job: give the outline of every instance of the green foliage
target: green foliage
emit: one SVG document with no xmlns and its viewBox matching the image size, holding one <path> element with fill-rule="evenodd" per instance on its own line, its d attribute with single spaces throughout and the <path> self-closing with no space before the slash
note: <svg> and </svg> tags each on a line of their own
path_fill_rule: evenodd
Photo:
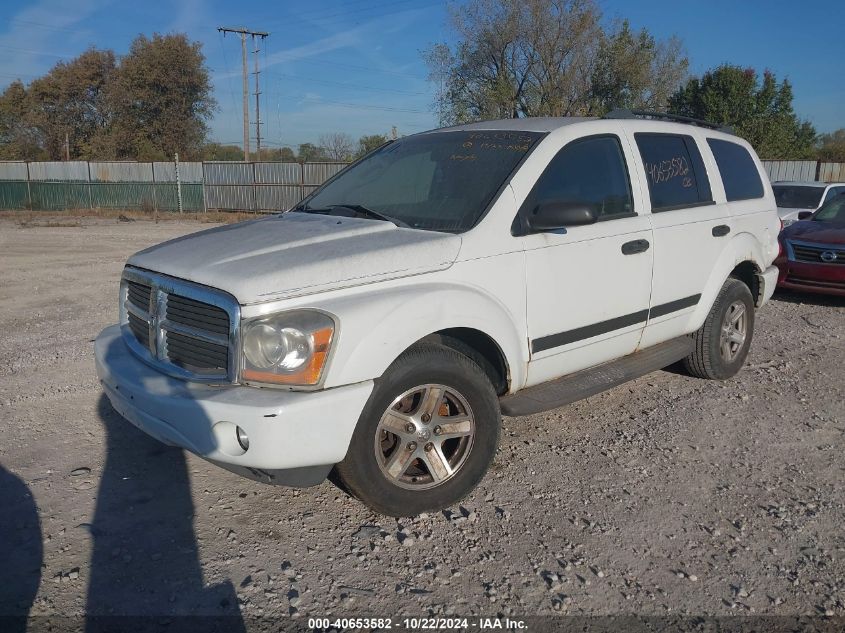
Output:
<svg viewBox="0 0 845 633">
<path fill-rule="evenodd" d="M 78 159 L 102 159 L 171 160 L 177 151 L 184 161 L 201 156 L 207 132 L 207 124 L 216 106 L 212 93 L 209 75 L 199 43 L 189 41 L 185 34 L 155 35 L 151 38 L 141 35 L 132 42 L 129 52 L 118 61 L 114 51 L 90 49 L 71 61 L 58 63 L 44 76 L 35 80 L 26 88 L 19 82 L 12 83 L 0 96 L 0 137 L 4 140 L 2 153 L 5 158 L 29 159 L 36 157 L 58 160 L 65 157 L 65 137 L 68 141 L 70 157 Z"/>
<path fill-rule="evenodd" d="M 356 159 L 383 145 L 389 141 L 386 135 L 376 134 L 374 135 L 366 135 L 359 138 L 358 145 L 358 149 L 354 157 Z"/>
<path fill-rule="evenodd" d="M 645 30 L 634 33 L 626 21 L 617 28 L 604 28 L 601 9 L 594 0 L 470 0 L 452 8 L 452 25 L 457 37 L 457 45 L 436 44 L 422 54 L 430 70 L 429 79 L 435 86 L 435 108 L 442 125 L 473 120 L 533 116 L 570 116 L 602 114 L 611 108 L 630 106 L 660 108 L 686 75 L 688 62 L 677 39 L 658 41 Z"/>
<path fill-rule="evenodd" d="M 37 131 L 31 124 L 31 113 L 29 99 L 24 85 L 19 81 L 14 81 L 0 95 L 0 160 L 42 160 L 49 158 L 39 143 Z"/>
<path fill-rule="evenodd" d="M 834 162 L 845 162 L 845 128 L 841 128 L 831 133 L 826 133 L 821 135 L 818 140 L 817 151 L 817 156 L 819 160 Z"/>
<path fill-rule="evenodd" d="M 216 106 L 200 42 L 190 42 L 185 34 L 162 35 L 154 34 L 152 40 L 140 34 L 132 43 L 128 54 L 122 59 L 114 80 L 108 85 L 107 98 L 115 120 L 108 133 L 112 157 L 142 160 L 156 160 L 171 157 L 178 152 L 184 161 L 198 157 L 207 133 L 206 121 L 210 119 Z"/>
<path fill-rule="evenodd" d="M 665 109 L 668 100 L 687 75 L 688 61 L 682 52 L 680 41 L 676 38 L 671 38 L 665 42 L 658 42 L 645 28 L 634 34 L 628 21 L 624 19 L 619 30 L 601 40 L 592 79 L 593 114 L 602 115 L 616 108 L 659 110 Z"/>
<path fill-rule="evenodd" d="M 290 147 L 279 147 L 281 148 L 262 149 L 261 152 L 260 160 L 271 162 L 296 162 L 297 158 L 296 155 Z"/>
<path fill-rule="evenodd" d="M 244 156 L 243 149 L 237 145 L 228 145 L 212 142 L 205 145 L 202 150 L 201 159 L 205 161 L 242 161 Z"/>
<path fill-rule="evenodd" d="M 320 162 L 329 160 L 325 155 L 323 149 L 311 143 L 304 143 L 299 145 L 297 155 L 297 160 L 300 162 Z"/>
<path fill-rule="evenodd" d="M 785 79 L 779 83 L 771 71 L 765 71 L 761 79 L 754 69 L 730 65 L 723 65 L 705 73 L 701 78 L 691 78 L 669 100 L 670 112 L 702 119 L 718 124 L 731 126 L 737 134 L 750 142 L 760 156 L 765 159 L 796 159 L 813 157 L 813 148 L 816 135 L 815 130 L 809 122 L 799 120 L 793 109 L 793 94 L 791 84 Z"/>
</svg>

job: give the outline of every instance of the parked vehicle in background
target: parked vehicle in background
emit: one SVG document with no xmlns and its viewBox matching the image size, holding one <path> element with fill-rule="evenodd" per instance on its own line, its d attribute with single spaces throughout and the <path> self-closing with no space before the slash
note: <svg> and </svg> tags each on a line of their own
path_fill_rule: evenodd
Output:
<svg viewBox="0 0 845 633">
<path fill-rule="evenodd" d="M 781 249 L 779 257 L 775 262 L 779 269 L 778 286 L 794 290 L 845 296 L 845 196 L 838 196 L 828 202 L 808 219 L 796 222 L 785 228 L 780 235 Z"/>
<path fill-rule="evenodd" d="M 845 194 L 845 183 L 806 182 L 788 181 L 776 181 L 772 186 L 778 210 L 778 214 L 786 227 L 799 220 L 807 218 L 824 204 L 841 194 Z"/>
<path fill-rule="evenodd" d="M 331 179 L 288 213 L 197 233 L 141 251 L 129 258 L 120 286 L 120 324 L 103 330 L 94 344 L 97 370 L 107 397 L 125 418 L 161 441 L 183 447 L 227 469 L 270 484 L 309 485 L 321 482 L 333 468 L 347 489 L 376 511 L 406 517 L 455 503 L 479 483 L 496 453 L 502 414 L 516 416 L 554 409 L 681 360 L 694 377 L 727 380 L 740 370 L 751 346 L 756 310 L 775 292 L 780 222 L 765 172 L 751 145 L 732 134 L 679 117 L 621 111 L 601 119 L 527 118 L 474 123 L 405 137 L 385 145 Z"/>
</svg>

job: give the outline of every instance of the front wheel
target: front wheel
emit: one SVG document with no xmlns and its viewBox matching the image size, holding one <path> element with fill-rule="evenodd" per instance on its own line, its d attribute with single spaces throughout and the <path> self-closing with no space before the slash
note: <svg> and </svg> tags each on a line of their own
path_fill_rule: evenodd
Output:
<svg viewBox="0 0 845 633">
<path fill-rule="evenodd" d="M 361 415 L 346 457 L 336 468 L 341 481 L 351 493 L 376 511 L 390 516 L 412 516 L 424 511 L 438 510 L 453 504 L 470 492 L 486 473 L 497 448 L 501 418 L 497 396 L 488 377 L 478 365 L 467 357 L 447 347 L 432 344 L 418 346 L 398 358 L 376 383 L 372 394 Z"/>
<path fill-rule="evenodd" d="M 741 368 L 750 349 L 754 328 L 754 302 L 749 288 L 740 279 L 728 278 L 722 287 L 710 312 L 701 328 L 693 334 L 694 350 L 684 361 L 685 368 L 691 375 L 702 378 L 724 380 L 733 377 Z"/>
</svg>

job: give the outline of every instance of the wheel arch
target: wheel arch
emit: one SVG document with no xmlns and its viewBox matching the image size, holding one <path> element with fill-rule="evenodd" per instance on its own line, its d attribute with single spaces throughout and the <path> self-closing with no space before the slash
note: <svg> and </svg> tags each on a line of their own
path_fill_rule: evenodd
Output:
<svg viewBox="0 0 845 633">
<path fill-rule="evenodd" d="M 760 280 L 760 276 L 766 267 L 762 246 L 757 238 L 746 232 L 735 235 L 722 252 L 714 266 L 702 291 L 698 306 L 692 317 L 690 325 L 690 331 L 697 330 L 704 322 L 726 280 L 731 277 L 737 278 L 748 286 L 756 305 L 762 296 L 763 285 Z"/>
<path fill-rule="evenodd" d="M 431 341 L 448 347 L 466 356 L 478 364 L 487 375 L 499 396 L 508 392 L 510 387 L 510 372 L 508 362 L 501 348 L 492 337 L 478 329 L 465 327 L 445 328 L 433 333 L 414 344 Z"/>
<path fill-rule="evenodd" d="M 325 303 L 320 307 L 338 316 L 340 323 L 338 346 L 331 359 L 325 386 L 329 388 L 380 377 L 401 354 L 420 342 L 434 341 L 461 352 L 477 362 L 488 375 L 499 393 L 520 389 L 525 380 L 528 358 L 528 349 L 524 334 L 524 307 L 509 308 L 499 299 L 476 287 L 450 283 L 424 283 L 401 288 L 386 288 Z"/>
</svg>

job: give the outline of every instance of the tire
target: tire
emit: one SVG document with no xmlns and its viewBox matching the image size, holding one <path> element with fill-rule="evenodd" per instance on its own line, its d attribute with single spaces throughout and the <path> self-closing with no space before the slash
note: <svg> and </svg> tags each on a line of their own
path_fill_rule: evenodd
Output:
<svg viewBox="0 0 845 633">
<path fill-rule="evenodd" d="M 694 350 L 683 362 L 687 372 L 693 376 L 701 378 L 720 380 L 728 379 L 736 375 L 743 365 L 749 351 L 754 332 L 754 302 L 749 288 L 738 279 L 728 278 L 719 293 L 710 312 L 701 328 L 692 335 L 694 342 Z M 741 341 L 738 328 L 740 320 L 744 334 Z M 729 323 L 733 325 L 732 330 L 725 329 Z"/>
<path fill-rule="evenodd" d="M 336 467 L 336 473 L 348 492 L 379 513 L 396 517 L 410 517 L 425 511 L 437 511 L 454 504 L 468 494 L 484 476 L 494 457 L 499 441 L 501 417 L 497 395 L 488 377 L 474 361 L 452 349 L 436 344 L 421 344 L 402 354 L 375 383 L 373 391 L 361 414 L 346 456 Z"/>
</svg>

